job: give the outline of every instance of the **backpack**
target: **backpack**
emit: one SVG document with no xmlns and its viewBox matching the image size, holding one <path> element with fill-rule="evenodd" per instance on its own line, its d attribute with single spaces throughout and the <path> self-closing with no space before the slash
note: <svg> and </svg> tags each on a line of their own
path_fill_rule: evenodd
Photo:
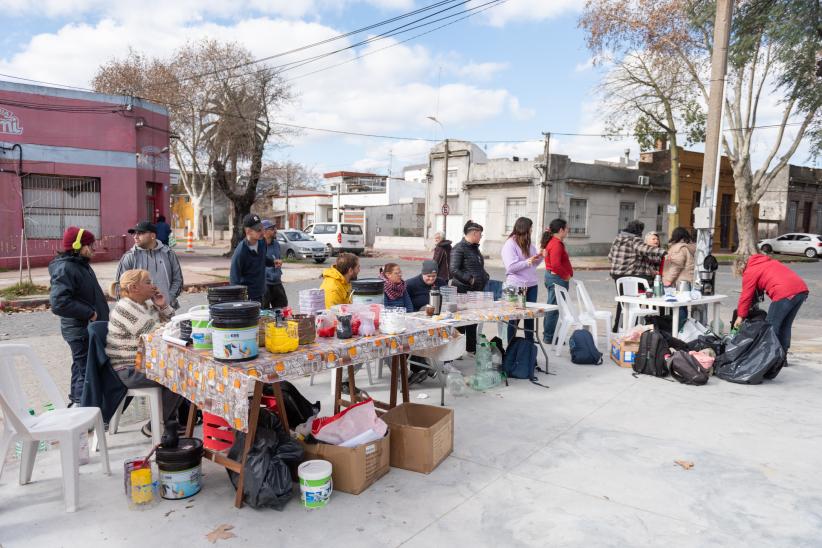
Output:
<svg viewBox="0 0 822 548">
<path fill-rule="evenodd" d="M 306 399 L 294 385 L 287 381 L 281 381 L 280 385 L 283 397 L 283 403 L 290 429 L 295 429 L 298 425 L 302 424 L 312 417 L 319 414 L 320 408 L 320 402 L 318 401 L 313 404 Z M 265 391 L 266 395 L 273 395 L 273 391 L 268 387 Z"/>
<path fill-rule="evenodd" d="M 593 337 L 589 331 L 582 329 L 578 329 L 573 332 L 569 342 L 569 348 L 572 362 L 576 364 L 591 364 L 598 365 L 602 364 L 602 353 L 597 350 Z"/>
<path fill-rule="evenodd" d="M 684 351 L 676 351 L 673 355 L 670 362 L 670 372 L 673 377 L 681 383 L 691 385 L 695 385 L 699 386 L 707 383 L 709 378 L 709 374 L 692 355 Z"/>
<path fill-rule="evenodd" d="M 637 352 L 633 366 L 633 370 L 637 373 L 651 375 L 658 377 L 664 377 L 668 375 L 668 370 L 665 358 L 669 351 L 664 338 L 658 333 L 652 330 L 642 333 L 638 352 Z"/>
<path fill-rule="evenodd" d="M 537 347 L 533 342 L 520 337 L 514 337 L 509 343 L 508 348 L 504 356 L 503 367 L 505 374 L 510 378 L 529 379 L 532 383 L 549 388 L 538 383 L 535 374 L 537 362 Z"/>
</svg>

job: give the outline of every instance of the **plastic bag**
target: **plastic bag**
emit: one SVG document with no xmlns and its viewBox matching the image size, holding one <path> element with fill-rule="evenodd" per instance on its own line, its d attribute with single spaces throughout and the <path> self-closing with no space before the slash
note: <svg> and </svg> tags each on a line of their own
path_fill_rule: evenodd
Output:
<svg viewBox="0 0 822 548">
<path fill-rule="evenodd" d="M 785 353 L 771 325 L 764 321 L 744 321 L 736 335 L 726 341 L 724 353 L 718 356 L 715 362 L 715 376 L 730 382 L 748 384 L 760 384 L 763 379 L 772 379 L 776 377 L 784 364 L 785 360 Z"/>
<path fill-rule="evenodd" d="M 273 508 L 281 511 L 293 494 L 293 481 L 290 470 L 290 465 L 299 463 L 303 457 L 303 447 L 284 432 L 278 417 L 270 411 L 261 410 L 255 439 L 245 465 L 245 475 L 243 485 L 243 501 L 253 508 Z M 245 441 L 245 433 L 236 432 L 234 443 L 227 456 L 232 459 L 240 460 Z M 229 477 L 236 490 L 240 474 L 227 470 Z"/>
<path fill-rule="evenodd" d="M 329 444 L 340 445 L 366 432 L 370 429 L 375 433 L 378 439 L 383 437 L 387 431 L 387 424 L 377 416 L 373 399 L 368 399 L 347 408 L 334 416 L 315 419 L 312 425 L 312 434 L 318 440 Z"/>
<path fill-rule="evenodd" d="M 678 338 L 684 342 L 689 343 L 695 340 L 700 336 L 708 333 L 708 328 L 703 325 L 699 322 L 692 318 L 688 318 L 680 331 Z"/>
</svg>

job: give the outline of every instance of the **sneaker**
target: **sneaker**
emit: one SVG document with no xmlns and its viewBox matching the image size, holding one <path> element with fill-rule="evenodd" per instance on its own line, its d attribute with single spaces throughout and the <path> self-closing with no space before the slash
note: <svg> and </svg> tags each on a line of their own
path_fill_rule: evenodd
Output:
<svg viewBox="0 0 822 548">
<path fill-rule="evenodd" d="M 141 433 L 145 436 L 149 438 L 153 437 L 152 436 L 151 423 L 149 420 L 141 429 Z"/>
</svg>

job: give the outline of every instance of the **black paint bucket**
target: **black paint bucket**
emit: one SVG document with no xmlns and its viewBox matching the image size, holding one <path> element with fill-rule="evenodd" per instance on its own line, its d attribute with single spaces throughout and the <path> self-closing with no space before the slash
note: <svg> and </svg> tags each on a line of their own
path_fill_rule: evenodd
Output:
<svg viewBox="0 0 822 548">
<path fill-rule="evenodd" d="M 180 438 L 177 447 L 171 448 L 158 447 L 156 451 L 156 461 L 159 469 L 162 498 L 173 500 L 185 499 L 197 494 L 201 489 L 201 462 L 203 451 L 203 442 L 196 438 Z"/>
<path fill-rule="evenodd" d="M 260 303 L 253 301 L 222 303 L 210 306 L 209 310 L 211 319 L 212 337 L 212 350 L 214 358 L 224 361 L 242 361 L 255 358 L 258 354 L 258 338 L 260 307 Z"/>
</svg>

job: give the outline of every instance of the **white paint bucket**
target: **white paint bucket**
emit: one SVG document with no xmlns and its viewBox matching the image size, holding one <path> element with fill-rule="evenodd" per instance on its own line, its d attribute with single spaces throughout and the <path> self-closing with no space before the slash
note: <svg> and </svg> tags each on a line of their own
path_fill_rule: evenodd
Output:
<svg viewBox="0 0 822 548">
<path fill-rule="evenodd" d="M 332 474 L 332 466 L 330 462 L 323 460 L 309 460 L 299 465 L 298 470 L 298 475 L 301 493 L 301 499 L 305 507 L 310 509 L 325 507 L 330 497 L 333 489 Z"/>
<path fill-rule="evenodd" d="M 190 308 L 187 316 L 191 319 L 192 329 L 192 334 L 193 348 L 197 350 L 208 350 L 212 348 L 212 335 L 211 328 L 209 324 L 210 320 L 210 315 L 208 305 L 201 305 Z"/>
</svg>

